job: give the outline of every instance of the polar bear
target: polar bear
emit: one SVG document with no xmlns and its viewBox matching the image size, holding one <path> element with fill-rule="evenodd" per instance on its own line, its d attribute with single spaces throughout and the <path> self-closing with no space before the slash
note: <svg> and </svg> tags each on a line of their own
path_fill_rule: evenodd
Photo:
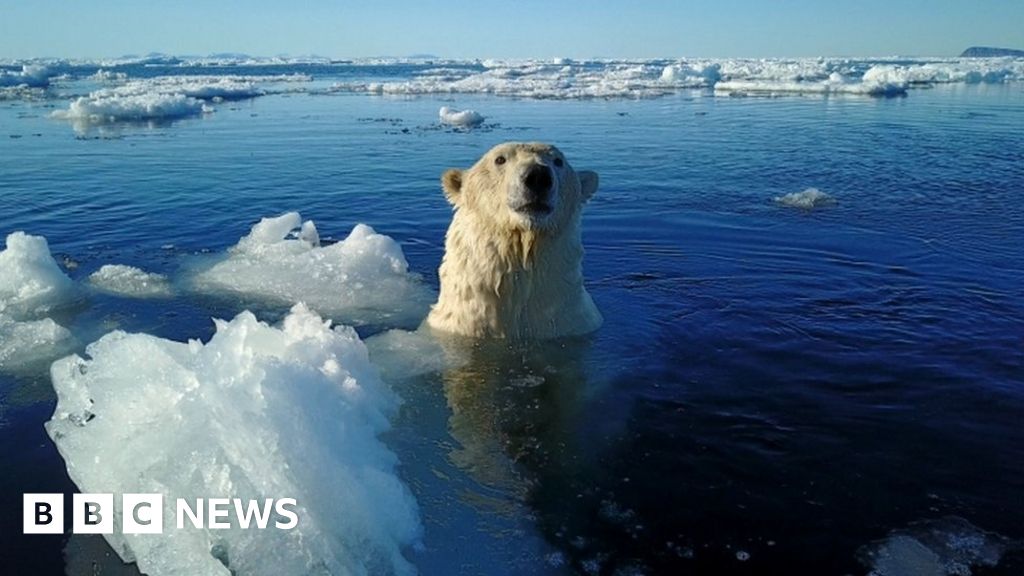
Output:
<svg viewBox="0 0 1024 576">
<path fill-rule="evenodd" d="M 598 174 L 590 171 L 575 172 L 558 148 L 547 144 L 510 142 L 494 146 L 469 170 L 450 169 L 443 174 L 441 187 L 455 211 L 446 235 L 445 254 L 439 269 L 440 294 L 425 323 L 436 331 L 474 337 L 492 337 L 518 340 L 551 338 L 589 333 L 601 326 L 602 318 L 583 285 L 581 227 L 581 209 L 598 188 Z"/>
</svg>

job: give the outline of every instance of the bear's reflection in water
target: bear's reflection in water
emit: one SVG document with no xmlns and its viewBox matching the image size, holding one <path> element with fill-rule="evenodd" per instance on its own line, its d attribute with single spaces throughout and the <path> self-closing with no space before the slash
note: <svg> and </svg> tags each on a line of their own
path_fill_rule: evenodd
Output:
<svg viewBox="0 0 1024 576">
<path fill-rule="evenodd" d="M 483 341 L 461 350 L 463 361 L 459 366 L 444 370 L 442 376 L 445 397 L 451 412 L 448 431 L 459 446 L 450 452 L 451 461 L 485 485 L 506 489 L 525 498 L 544 473 L 578 458 L 576 424 L 585 408 L 588 391 L 584 364 L 589 345 L 587 338 L 565 338 L 538 343 L 512 344 L 501 341 Z M 449 342 L 445 346 L 465 344 Z"/>
<path fill-rule="evenodd" d="M 404 398 L 403 408 L 387 441 L 398 451 L 404 473 L 420 503 L 425 529 L 424 548 L 414 560 L 425 574 L 444 567 L 442 557 L 458 554 L 467 573 L 566 573 L 576 554 L 566 550 L 561 534 L 579 534 L 569 502 L 550 507 L 547 495 L 577 493 L 578 481 L 599 457 L 610 422 L 604 422 L 600 435 L 589 429 L 591 404 L 602 397 L 600 379 L 589 373 L 590 337 L 575 337 L 525 343 L 460 337 L 423 331 L 412 333 L 395 331 L 370 339 L 368 344 L 375 359 L 381 358 L 382 375 Z"/>
</svg>

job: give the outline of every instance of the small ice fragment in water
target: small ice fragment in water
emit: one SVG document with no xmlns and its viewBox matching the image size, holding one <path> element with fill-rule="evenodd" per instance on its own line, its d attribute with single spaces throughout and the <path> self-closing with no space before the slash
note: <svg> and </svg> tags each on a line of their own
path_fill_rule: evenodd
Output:
<svg viewBox="0 0 1024 576">
<path fill-rule="evenodd" d="M 805 209 L 811 209 L 835 204 L 836 202 L 834 198 L 828 194 L 816 188 L 812 187 L 798 193 L 790 193 L 783 196 L 774 198 L 775 202 L 785 206 Z"/>
<path fill-rule="evenodd" d="M 107 292 L 132 297 L 164 297 L 172 295 L 172 291 L 168 278 L 160 274 L 146 272 L 138 268 L 125 265 L 105 265 L 89 276 L 89 281 L 94 287 Z"/>
<path fill-rule="evenodd" d="M 459 111 L 445 106 L 440 108 L 439 115 L 441 123 L 458 127 L 472 127 L 480 124 L 486 119 L 474 110 L 467 110 Z"/>
</svg>

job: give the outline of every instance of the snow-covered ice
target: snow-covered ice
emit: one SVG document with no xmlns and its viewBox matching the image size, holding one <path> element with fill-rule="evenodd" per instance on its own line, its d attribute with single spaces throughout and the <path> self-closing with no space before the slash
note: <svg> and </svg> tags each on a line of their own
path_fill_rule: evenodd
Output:
<svg viewBox="0 0 1024 576">
<path fill-rule="evenodd" d="M 59 110 L 52 113 L 55 118 L 98 124 L 103 123 L 125 121 L 170 120 L 201 114 L 205 110 L 203 102 L 195 98 L 179 94 L 142 93 L 136 94 L 118 92 L 116 88 L 92 92 L 89 96 L 79 97 L 70 104 L 68 110 Z"/>
<path fill-rule="evenodd" d="M 154 273 L 149 273 L 135 267 L 124 265 L 105 265 L 89 276 L 89 281 L 95 288 L 107 292 L 125 296 L 142 298 L 171 296 L 173 292 L 170 282 L 166 276 Z"/>
<path fill-rule="evenodd" d="M 87 347 L 85 357 L 71 356 L 53 364 L 52 377 L 59 403 L 46 429 L 66 462 L 68 474 L 82 492 L 163 493 L 165 531 L 161 536 L 113 533 L 104 536 L 124 561 L 135 561 L 142 572 L 153 575 L 236 574 L 366 574 L 415 572 L 404 553 L 420 541 L 422 529 L 415 499 L 397 474 L 397 457 L 379 440 L 400 400 L 381 380 L 357 334 L 348 327 L 333 327 L 303 305 L 296 305 L 278 328 L 266 325 L 245 311 L 229 322 L 216 321 L 217 331 L 209 342 L 174 342 L 143 334 L 110 333 Z M 214 497 L 250 499 L 295 498 L 296 529 L 241 529 L 234 519 L 229 530 L 196 529 L 186 520 L 184 529 L 174 529 L 176 500 Z"/>
<path fill-rule="evenodd" d="M 170 120 L 199 115 L 213 110 L 212 104 L 223 101 L 253 98 L 268 93 L 265 83 L 304 82 L 309 80 L 309 76 L 293 75 L 282 75 L 265 77 L 228 75 L 217 76 L 188 75 L 184 76 L 163 76 L 154 78 L 130 80 L 118 86 L 104 88 L 74 99 L 66 110 L 54 111 L 53 116 L 61 119 L 96 124 L 127 121 Z M 99 81 L 122 80 L 115 74 L 101 70 L 91 79 Z"/>
<path fill-rule="evenodd" d="M 400 245 L 390 237 L 376 233 L 370 226 L 357 224 L 343 241 L 322 246 L 315 225 L 310 221 L 303 223 L 299 213 L 291 212 L 274 218 L 264 218 L 222 258 L 212 266 L 197 273 L 193 280 L 194 287 L 201 292 L 262 299 L 272 303 L 289 305 L 302 301 L 320 313 L 337 321 L 358 324 L 377 324 L 394 327 L 415 327 L 421 322 L 434 298 L 434 293 L 411 272 Z"/>
<path fill-rule="evenodd" d="M 332 91 L 411 95 L 422 94 L 481 94 L 544 99 L 623 98 L 651 98 L 686 90 L 710 88 L 721 94 L 750 93 L 792 93 L 885 96 L 901 95 L 916 86 L 944 83 L 999 83 L 1024 80 L 1024 59 L 1004 58 L 978 59 L 945 58 L 918 59 L 898 58 L 854 59 L 838 58 L 761 59 L 685 59 L 612 60 L 487 60 L 480 62 L 447 62 L 442 66 L 417 72 L 413 78 L 382 81 L 339 81 L 332 86 Z"/>
</svg>

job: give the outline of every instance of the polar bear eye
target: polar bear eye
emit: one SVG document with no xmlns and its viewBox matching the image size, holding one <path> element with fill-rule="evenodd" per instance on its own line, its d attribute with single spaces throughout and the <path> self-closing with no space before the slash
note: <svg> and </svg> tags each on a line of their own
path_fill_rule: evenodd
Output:
<svg viewBox="0 0 1024 576">
<path fill-rule="evenodd" d="M 564 161 L 560 158 L 555 158 L 553 162 L 555 166 L 560 168 L 564 166 Z"/>
<path fill-rule="evenodd" d="M 495 164 L 499 165 L 503 165 L 506 161 L 506 158 L 503 156 L 497 156 L 495 160 Z"/>
</svg>

